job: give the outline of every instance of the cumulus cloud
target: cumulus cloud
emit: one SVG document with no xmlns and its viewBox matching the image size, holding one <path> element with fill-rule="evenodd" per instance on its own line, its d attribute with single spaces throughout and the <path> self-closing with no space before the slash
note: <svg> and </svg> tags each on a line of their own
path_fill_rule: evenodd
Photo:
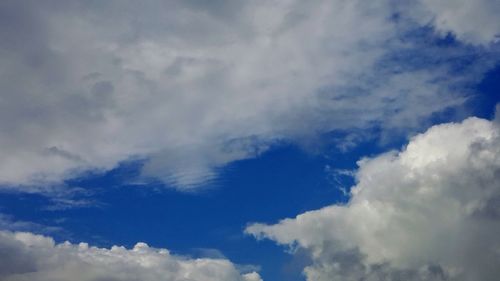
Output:
<svg viewBox="0 0 500 281">
<path fill-rule="evenodd" d="M 143 243 L 138 243 L 131 249 L 115 246 L 110 249 L 92 247 L 85 243 L 73 244 L 68 242 L 56 244 L 52 238 L 27 232 L 18 232 L 0 231 L 0 279 L 6 281 L 19 281 L 23 280 L 36 281 L 64 281 L 68 280 L 81 281 L 101 281 L 105 280 L 122 281 L 136 280 L 149 281 L 156 281 L 160 280 L 169 281 L 262 281 L 258 273 L 252 272 L 244 274 L 240 273 L 232 263 L 225 259 L 211 259 L 207 258 L 191 259 L 173 255 L 167 249 L 154 249 Z"/>
<path fill-rule="evenodd" d="M 285 219 L 274 225 L 254 224 L 248 226 L 246 232 L 260 238 L 271 239 L 282 245 L 303 249 L 310 253 L 313 262 L 303 270 L 309 281 L 344 280 L 478 280 L 492 281 L 498 279 L 500 259 L 500 207 L 500 130 L 496 122 L 470 117 L 461 123 L 449 123 L 435 126 L 411 139 L 407 146 L 400 152 L 393 151 L 373 158 L 366 158 L 359 161 L 359 168 L 355 176 L 357 184 L 352 187 L 350 201 L 344 205 L 334 205 L 301 214 L 295 218 Z"/>
<path fill-rule="evenodd" d="M 4 186 L 28 187 L 57 184 L 88 171 L 107 171 L 128 160 L 147 160 L 143 170 L 143 176 L 157 178 L 184 190 L 215 177 L 217 169 L 232 161 L 254 157 L 280 140 L 296 141 L 333 130 L 363 129 L 374 126 L 402 131 L 418 127 L 421 121 L 442 110 L 460 105 L 466 93 L 458 89 L 484 71 L 483 61 L 492 61 L 487 55 L 481 56 L 482 62 L 468 60 L 463 66 L 468 76 L 450 75 L 450 61 L 458 62 L 478 51 L 460 47 L 432 48 L 411 31 L 429 23 L 414 24 L 409 18 L 394 20 L 397 5 L 388 0 L 364 1 L 206 1 L 22 1 L 0 2 L 0 79 L 1 89 L 0 112 L 0 183 Z M 480 39 L 489 38 L 495 29 L 496 13 L 483 14 L 481 25 L 467 25 L 467 33 L 486 32 Z M 436 20 L 436 28 L 455 31 L 460 39 L 462 30 L 451 21 Z M 432 10 L 437 19 L 453 10 L 445 5 Z M 428 18 L 431 12 L 421 9 L 422 18 Z"/>
</svg>

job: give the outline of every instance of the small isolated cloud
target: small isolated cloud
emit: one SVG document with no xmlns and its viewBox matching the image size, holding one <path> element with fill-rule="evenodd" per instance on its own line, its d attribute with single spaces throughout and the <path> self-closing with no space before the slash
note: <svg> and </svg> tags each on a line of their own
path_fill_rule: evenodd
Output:
<svg viewBox="0 0 500 281">
<path fill-rule="evenodd" d="M 226 259 L 213 259 L 207 258 L 191 259 L 173 255 L 166 249 L 154 249 L 143 243 L 138 243 L 131 249 L 115 246 L 110 249 L 91 247 L 87 243 L 73 244 L 67 242 L 57 245 L 52 238 L 27 232 L 18 232 L 0 231 L 0 279 L 4 281 L 101 281 L 105 280 L 122 281 L 243 281 L 262 281 L 258 273 L 254 272 L 244 274 L 240 273 L 232 263 Z"/>
<path fill-rule="evenodd" d="M 402 151 L 385 153 L 379 156 L 360 160 L 356 176 L 357 184 L 352 188 L 350 201 L 344 205 L 334 205 L 301 214 L 291 219 L 285 219 L 274 225 L 254 224 L 247 227 L 246 232 L 260 239 L 267 238 L 295 249 L 299 248 L 308 252 L 313 262 L 303 270 L 309 281 L 344 280 L 417 280 L 495 281 L 500 274 L 500 240 L 497 236 L 500 232 L 500 130 L 497 122 L 470 117 L 461 123 L 451 123 L 434 126 L 425 132 L 414 137 Z"/>
</svg>

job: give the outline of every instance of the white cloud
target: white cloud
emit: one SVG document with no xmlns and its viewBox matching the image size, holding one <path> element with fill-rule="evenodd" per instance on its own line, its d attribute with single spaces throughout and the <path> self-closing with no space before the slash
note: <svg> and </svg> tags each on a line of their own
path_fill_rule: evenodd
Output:
<svg viewBox="0 0 500 281">
<path fill-rule="evenodd" d="M 500 2 L 495 0 L 479 0 L 475 1 L 459 0 L 419 0 L 423 5 L 424 9 L 427 13 L 427 17 L 422 14 L 420 20 L 427 20 L 440 32 L 444 34 L 449 32 L 455 35 L 459 39 L 468 43 L 485 45 L 496 42 L 500 39 L 500 22 L 495 19 L 500 12 Z"/>
<path fill-rule="evenodd" d="M 332 280 L 475 280 L 493 281 L 498 279 L 500 259 L 500 207 L 500 130 L 496 122 L 470 117 L 461 123 L 451 123 L 434 126 L 422 134 L 415 136 L 401 152 L 389 152 L 373 158 L 360 160 L 356 176 L 357 184 L 352 188 L 350 201 L 344 205 L 334 205 L 301 214 L 292 219 L 285 219 L 274 225 L 254 224 L 247 227 L 246 232 L 260 238 L 272 239 L 279 244 L 302 248 L 310 252 L 313 262 L 303 270 L 309 281 Z"/>
<path fill-rule="evenodd" d="M 471 51 L 458 47 L 452 50 L 435 48 L 423 53 L 427 46 L 407 40 L 409 31 L 417 27 L 391 20 L 394 10 L 391 1 L 284 1 L 219 1 L 207 3 L 200 1 L 109 1 L 105 2 L 71 1 L 56 4 L 37 1 L 3 1 L 0 5 L 0 57 L 2 62 L 0 68 L 0 183 L 25 189 L 32 185 L 56 184 L 89 171 L 106 171 L 129 159 L 148 159 L 143 173 L 185 189 L 214 178 L 217 169 L 233 161 L 256 156 L 277 141 L 284 139 L 299 142 L 316 134 L 338 129 L 347 130 L 379 126 L 388 131 L 418 128 L 421 121 L 435 113 L 461 104 L 465 93 L 457 90 L 465 78 L 450 75 L 446 61 L 458 61 Z M 475 80 L 484 69 L 468 61 L 465 81 Z M 427 63 L 421 65 L 412 61 L 416 56 Z M 406 53 L 410 59 L 392 57 Z"/>
<path fill-rule="evenodd" d="M 16 232 L 0 231 L 0 279 L 6 281 L 64 281 L 68 280 L 79 281 L 102 281 L 106 280 L 121 281 L 137 280 L 148 281 L 263 281 L 256 272 L 241 274 L 231 262 L 225 259 L 211 259 L 207 258 L 193 259 L 172 255 L 168 250 L 152 248 L 143 243 L 138 243 L 131 249 L 115 246 L 110 249 L 91 247 L 87 243 L 73 244 L 67 242 L 57 245 L 52 238 L 25 232 Z"/>
</svg>

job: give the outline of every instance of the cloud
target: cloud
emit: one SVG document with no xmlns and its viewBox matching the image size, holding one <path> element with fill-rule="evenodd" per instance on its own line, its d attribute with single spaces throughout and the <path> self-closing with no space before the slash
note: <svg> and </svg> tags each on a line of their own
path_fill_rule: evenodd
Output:
<svg viewBox="0 0 500 281">
<path fill-rule="evenodd" d="M 48 226 L 35 223 L 27 221 L 23 221 L 15 220 L 11 215 L 0 213 L 0 230 L 17 231 L 35 231 L 39 233 L 49 234 L 60 233 L 64 231 L 62 228 L 54 226 Z"/>
<path fill-rule="evenodd" d="M 500 273 L 498 266 L 500 262 L 500 207 L 500 128 L 496 121 L 489 121 L 472 117 L 460 123 L 449 123 L 435 126 L 414 137 L 401 152 L 392 151 L 373 158 L 366 158 L 359 161 L 359 169 L 355 175 L 357 183 L 351 190 L 351 199 L 344 205 L 334 205 L 301 214 L 291 219 L 285 219 L 274 225 L 254 224 L 248 226 L 246 232 L 260 239 L 265 238 L 273 240 L 282 245 L 305 250 L 310 253 L 313 263 L 303 269 L 308 281 L 336 280 L 497 280 Z"/>
<path fill-rule="evenodd" d="M 423 120 L 443 110 L 461 105 L 468 94 L 464 87 L 480 79 L 481 75 L 495 60 L 487 50 L 462 47 L 437 47 L 427 43 L 433 40 L 414 31 L 429 23 L 414 24 L 430 15 L 422 8 L 417 21 L 405 15 L 399 21 L 392 18 L 400 7 L 387 0 L 367 1 L 212 1 L 208 4 L 202 1 L 108 1 L 104 3 L 93 1 L 67 1 L 63 3 L 32 1 L 3 1 L 0 5 L 0 80 L 2 96 L 0 103 L 0 180 L 1 185 L 26 190 L 45 185 L 54 185 L 89 172 L 107 171 L 128 160 L 145 160 L 142 176 L 157 178 L 180 189 L 187 190 L 214 178 L 219 168 L 233 161 L 254 157 L 281 140 L 298 142 L 332 130 L 361 130 L 379 126 L 386 132 L 404 132 L 420 127 Z M 489 38 L 496 22 L 496 14 L 488 14 L 483 19 L 488 26 L 466 25 L 473 31 L 488 33 L 480 38 Z M 452 10 L 440 5 L 432 10 L 438 18 Z M 452 73 L 453 63 L 460 64 L 467 75 Z M 448 26 L 460 38 L 461 30 L 452 25 Z"/>
<path fill-rule="evenodd" d="M 115 246 L 110 249 L 91 247 L 87 243 L 73 244 L 67 242 L 57 245 L 52 238 L 27 232 L 18 232 L 0 231 L 0 279 L 6 281 L 19 281 L 23 280 L 42 281 L 72 280 L 77 281 L 100 281 L 107 280 L 122 281 L 129 280 L 156 281 L 160 280 L 173 281 L 263 281 L 256 272 L 241 274 L 231 262 L 225 259 L 211 259 L 207 258 L 191 259 L 171 254 L 168 250 L 152 248 L 143 243 L 138 243 L 131 249 Z"/>
<path fill-rule="evenodd" d="M 437 31 L 444 34 L 451 33 L 461 40 L 468 43 L 486 45 L 497 42 L 500 38 L 500 23 L 496 20 L 492 20 L 500 11 L 500 2 L 493 0 L 481 0 L 472 2 L 465 0 L 420 0 L 424 10 L 427 12 L 427 16 L 421 15 L 420 20 L 424 22 L 429 21 L 435 27 Z"/>
</svg>

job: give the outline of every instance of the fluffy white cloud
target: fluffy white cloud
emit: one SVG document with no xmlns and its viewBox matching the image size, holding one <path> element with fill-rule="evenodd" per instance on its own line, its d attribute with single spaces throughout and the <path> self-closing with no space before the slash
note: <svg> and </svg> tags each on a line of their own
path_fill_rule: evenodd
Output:
<svg viewBox="0 0 500 281">
<path fill-rule="evenodd" d="M 4 281 L 65 281 L 69 280 L 78 281 L 130 281 L 134 280 L 151 281 L 263 281 L 256 272 L 241 274 L 230 261 L 223 259 L 210 259 L 206 258 L 190 259 L 173 255 L 167 249 L 154 249 L 143 243 L 138 243 L 131 249 L 115 246 L 110 249 L 91 247 L 87 243 L 73 244 L 67 242 L 57 245 L 52 238 L 25 232 L 16 232 L 0 231 L 0 279 Z"/>
<path fill-rule="evenodd" d="M 309 281 L 343 280 L 477 280 L 491 281 L 497 280 L 500 273 L 500 241 L 498 237 L 500 230 L 500 129 L 496 122 L 470 117 L 461 123 L 451 123 L 434 126 L 424 133 L 415 136 L 401 152 L 391 152 L 369 159 L 361 159 L 356 176 L 357 184 L 352 188 L 350 201 L 344 205 L 332 205 L 319 210 L 304 213 L 292 219 L 285 219 L 274 225 L 254 224 L 247 227 L 246 232 L 261 238 L 269 238 L 280 244 L 303 248 L 310 253 L 313 261 L 304 271 Z"/>
<path fill-rule="evenodd" d="M 88 171 L 106 171 L 129 159 L 148 159 L 142 173 L 186 189 L 214 177 L 217 168 L 236 160 L 254 157 L 278 140 L 286 139 L 299 142 L 315 134 L 338 129 L 362 129 L 376 125 L 388 130 L 415 128 L 424 119 L 447 108 L 459 105 L 464 101 L 457 85 L 471 78 L 451 76 L 445 62 L 468 56 L 467 49 L 429 49 L 408 39 L 414 25 L 391 19 L 396 9 L 389 0 L 365 1 L 204 1 L 47 1 L 9 1 L 0 2 L 0 86 L 0 184 L 25 188 L 32 185 L 55 184 Z M 464 66 L 472 69 L 464 71 L 470 77 L 485 70 L 468 61 Z M 413 61 L 418 56 L 422 64 Z"/>
</svg>

